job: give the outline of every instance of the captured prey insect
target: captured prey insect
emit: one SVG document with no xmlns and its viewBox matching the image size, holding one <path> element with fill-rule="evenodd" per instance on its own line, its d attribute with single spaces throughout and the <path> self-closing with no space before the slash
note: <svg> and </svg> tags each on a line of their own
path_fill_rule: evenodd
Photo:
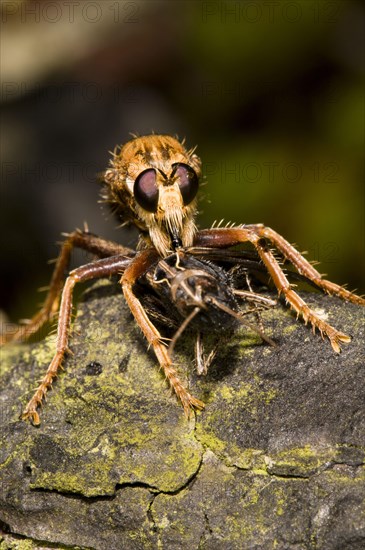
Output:
<svg viewBox="0 0 365 550">
<path fill-rule="evenodd" d="M 171 358 L 177 340 L 187 328 L 192 329 L 196 336 L 195 351 L 197 374 L 206 374 L 209 366 L 216 354 L 218 343 L 222 343 L 223 339 L 229 337 L 240 324 L 257 333 L 262 339 L 274 347 L 274 341 L 264 333 L 259 312 L 263 309 L 276 306 L 276 301 L 252 291 L 248 272 L 245 268 L 245 285 L 248 289 L 242 289 L 242 283 L 238 285 L 231 272 L 211 262 L 196 257 L 180 249 L 161 260 L 140 279 L 135 290 L 150 318 L 163 328 L 174 328 L 175 332 L 168 349 Z M 206 333 L 217 336 L 217 341 L 212 350 L 205 356 L 203 338 Z M 243 317 L 253 313 L 259 325 L 252 324 Z"/>
<path fill-rule="evenodd" d="M 201 162 L 194 149 L 190 150 L 170 135 L 152 135 L 135 137 L 114 151 L 109 167 L 102 176 L 102 200 L 108 204 L 122 224 L 132 224 L 138 228 L 140 237 L 136 251 L 97 237 L 87 232 L 75 231 L 68 235 L 62 246 L 43 307 L 27 324 L 4 336 L 5 341 L 23 340 L 35 333 L 58 314 L 58 329 L 55 354 L 42 381 L 22 414 L 23 419 L 29 419 L 35 424 L 41 422 L 37 411 L 69 351 L 68 343 L 70 332 L 73 290 L 76 283 L 118 274 L 125 299 L 136 321 L 154 352 L 167 380 L 180 400 L 187 416 L 195 409 L 202 409 L 204 404 L 189 393 L 179 377 L 172 360 L 172 349 L 177 339 L 189 322 L 197 324 L 198 371 L 204 372 L 209 361 L 203 358 L 199 326 L 203 327 L 205 314 L 218 320 L 226 307 L 230 319 L 243 318 L 235 304 L 235 287 L 223 280 L 216 264 L 225 260 L 232 266 L 241 264 L 245 254 L 233 247 L 242 243 L 250 243 L 256 256 L 256 265 L 265 270 L 284 299 L 293 310 L 323 336 L 328 338 L 334 351 L 339 354 L 341 344 L 349 343 L 351 338 L 330 325 L 318 316 L 305 302 L 294 289 L 273 252 L 272 248 L 297 270 L 299 274 L 325 292 L 364 307 L 365 299 L 326 279 L 288 242 L 272 229 L 261 224 L 241 225 L 198 230 L 195 221 L 197 210 L 197 196 L 201 174 Z M 184 318 L 168 349 L 161 334 L 148 311 L 153 311 L 140 291 L 144 279 L 161 299 L 164 292 Z M 65 281 L 65 276 L 72 247 L 79 247 L 100 258 L 70 272 Z"/>
</svg>

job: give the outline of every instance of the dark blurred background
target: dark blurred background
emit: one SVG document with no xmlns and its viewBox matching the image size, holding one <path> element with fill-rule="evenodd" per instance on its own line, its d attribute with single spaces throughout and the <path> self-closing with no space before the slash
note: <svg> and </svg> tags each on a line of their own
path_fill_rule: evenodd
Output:
<svg viewBox="0 0 365 550">
<path fill-rule="evenodd" d="M 200 226 L 205 227 L 222 218 L 240 223 L 264 222 L 309 253 L 308 258 L 321 262 L 320 271 L 328 273 L 330 280 L 364 290 L 364 4 L 358 0 L 332 1 L 313 0 L 193 1 L 47 1 L 15 0 L 2 2 L 1 65 L 1 156 L 1 307 L 13 319 L 32 315 L 41 296 L 34 291 L 49 281 L 52 267 L 46 261 L 56 256 L 61 233 L 82 226 L 86 220 L 92 232 L 133 246 L 136 234 L 116 229 L 114 220 L 102 213 L 98 200 L 97 174 L 106 168 L 114 146 L 128 140 L 130 133 L 170 133 L 185 138 L 188 146 L 198 145 L 207 183 L 201 205 Z M 74 261 L 87 261 L 80 254 Z"/>
</svg>

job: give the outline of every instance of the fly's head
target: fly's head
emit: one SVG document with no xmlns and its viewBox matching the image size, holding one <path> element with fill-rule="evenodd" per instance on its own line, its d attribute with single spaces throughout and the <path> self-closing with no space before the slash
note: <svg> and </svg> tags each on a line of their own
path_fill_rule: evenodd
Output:
<svg viewBox="0 0 365 550">
<path fill-rule="evenodd" d="M 187 247 L 192 246 L 196 228 L 194 220 L 197 207 L 197 195 L 201 173 L 201 161 L 193 150 L 188 150 L 175 138 L 165 135 L 152 135 L 136 137 L 115 151 L 108 170 L 104 174 L 103 199 L 109 203 L 121 222 L 134 224 L 140 231 L 145 244 L 154 246 L 160 255 L 164 256 L 182 246 Z"/>
</svg>

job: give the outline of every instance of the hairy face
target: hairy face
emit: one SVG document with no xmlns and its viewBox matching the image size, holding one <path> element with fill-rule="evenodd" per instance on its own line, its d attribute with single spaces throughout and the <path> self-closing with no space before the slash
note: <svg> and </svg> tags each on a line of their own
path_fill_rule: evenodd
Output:
<svg viewBox="0 0 365 550">
<path fill-rule="evenodd" d="M 135 138 L 114 152 L 110 167 L 104 174 L 104 183 L 103 198 L 109 203 L 121 222 L 134 224 L 140 229 L 143 239 L 154 246 L 163 257 L 179 246 L 191 246 L 196 230 L 194 219 L 196 212 L 196 200 L 201 172 L 201 161 L 193 151 L 185 149 L 184 145 L 171 136 L 154 134 Z"/>
</svg>

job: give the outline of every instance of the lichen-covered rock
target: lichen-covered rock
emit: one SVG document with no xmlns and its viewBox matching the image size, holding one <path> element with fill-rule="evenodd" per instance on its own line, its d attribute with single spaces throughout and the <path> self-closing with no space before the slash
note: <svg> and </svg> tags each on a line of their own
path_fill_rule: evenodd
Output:
<svg viewBox="0 0 365 550">
<path fill-rule="evenodd" d="M 139 548 L 188 549 L 361 549 L 365 547 L 365 417 L 364 394 L 365 377 L 363 309 L 316 293 L 305 297 L 315 310 L 324 309 L 333 325 L 354 337 L 339 356 L 281 305 L 263 314 L 266 332 L 278 342 L 276 349 L 260 343 L 256 336 L 242 329 L 223 344 L 206 377 L 198 377 L 193 369 L 193 339 L 186 335 L 177 344 L 177 358 L 182 378 L 188 380 L 191 393 L 206 403 L 206 410 L 187 421 L 180 405 L 169 391 L 153 356 L 125 305 L 119 289 L 113 283 L 100 283 L 87 292 L 79 306 L 71 347 L 75 355 L 69 356 L 43 410 L 39 429 L 17 419 L 53 354 L 54 335 L 37 344 L 7 346 L 2 351 L 1 373 L 0 524 L 0 550 L 45 548 L 132 549 Z"/>
</svg>

